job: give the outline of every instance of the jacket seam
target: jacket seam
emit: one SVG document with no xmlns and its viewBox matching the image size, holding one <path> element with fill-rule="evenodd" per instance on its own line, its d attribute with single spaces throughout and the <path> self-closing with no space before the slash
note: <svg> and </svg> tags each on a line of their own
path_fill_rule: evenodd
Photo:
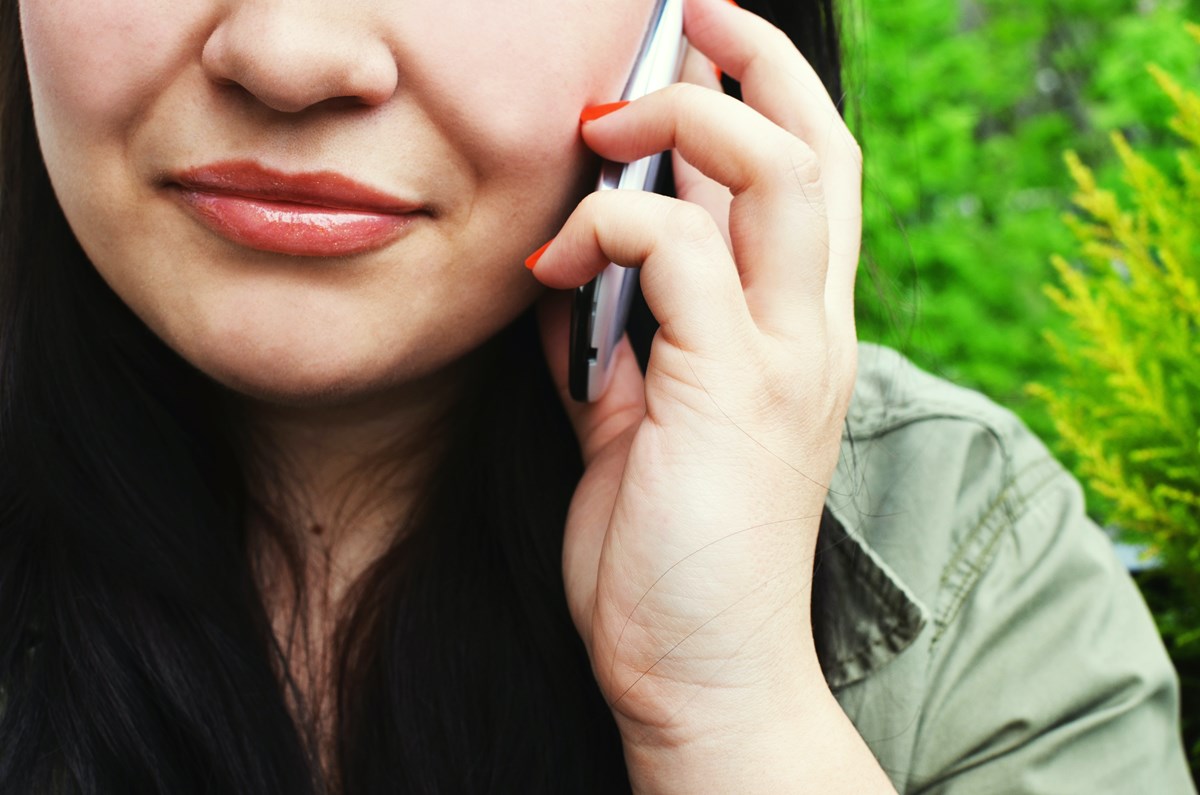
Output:
<svg viewBox="0 0 1200 795">
<path fill-rule="evenodd" d="M 949 587 L 951 595 L 945 607 L 937 611 L 934 617 L 934 631 L 930 646 L 931 652 L 948 629 L 988 566 L 1006 530 L 1011 530 L 1029 513 L 1034 497 L 1062 477 L 1066 472 L 1053 459 L 1048 457 L 1035 460 L 1012 476 L 964 541 L 957 547 L 954 555 L 943 571 L 939 590 Z M 1031 472 L 1047 467 L 1057 469 L 1055 476 L 1045 479 L 1032 490 L 1027 492 L 1018 486 L 1021 480 Z M 990 528 L 991 532 L 986 537 L 977 555 L 968 556 L 968 548 L 979 546 L 979 537 Z M 956 575 L 962 575 L 957 584 L 952 584 Z"/>
<path fill-rule="evenodd" d="M 923 412 L 902 417 L 893 417 L 872 427 L 870 420 L 880 421 L 878 417 L 864 416 L 852 416 L 847 423 L 854 427 L 854 441 L 867 440 L 891 433 L 911 425 L 927 421 L 948 420 L 963 421 L 980 427 L 996 438 L 1007 460 L 1009 456 L 1009 435 L 1001 431 L 998 423 L 977 415 L 955 411 Z M 867 426 L 868 430 L 858 430 L 857 426 L 861 423 Z"/>
</svg>

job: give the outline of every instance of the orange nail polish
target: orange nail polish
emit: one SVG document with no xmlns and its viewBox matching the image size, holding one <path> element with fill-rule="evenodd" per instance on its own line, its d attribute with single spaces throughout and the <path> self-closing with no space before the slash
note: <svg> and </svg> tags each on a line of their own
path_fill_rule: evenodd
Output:
<svg viewBox="0 0 1200 795">
<path fill-rule="evenodd" d="M 539 248 L 525 260 L 525 267 L 531 270 L 535 267 L 538 261 L 553 241 L 553 238 L 544 244 Z"/>
<path fill-rule="evenodd" d="M 713 63 L 712 66 L 717 82 L 720 83 L 723 78 L 723 73 L 721 69 Z"/>
<path fill-rule="evenodd" d="M 595 120 L 624 107 L 629 104 L 629 101 L 621 101 L 593 106 L 584 109 L 580 116 L 580 124 Z"/>
</svg>

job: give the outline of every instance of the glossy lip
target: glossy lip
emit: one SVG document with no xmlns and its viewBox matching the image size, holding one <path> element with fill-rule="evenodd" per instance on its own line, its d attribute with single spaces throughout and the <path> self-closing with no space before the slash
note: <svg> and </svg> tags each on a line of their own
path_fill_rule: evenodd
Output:
<svg viewBox="0 0 1200 795">
<path fill-rule="evenodd" d="M 346 256 L 378 249 L 393 241 L 421 215 L 430 215 L 427 207 L 402 200 L 330 170 L 285 174 L 250 161 L 226 161 L 180 171 L 167 177 L 166 184 L 175 191 L 191 214 L 211 231 L 235 243 L 257 250 L 301 256 L 322 257 Z"/>
</svg>

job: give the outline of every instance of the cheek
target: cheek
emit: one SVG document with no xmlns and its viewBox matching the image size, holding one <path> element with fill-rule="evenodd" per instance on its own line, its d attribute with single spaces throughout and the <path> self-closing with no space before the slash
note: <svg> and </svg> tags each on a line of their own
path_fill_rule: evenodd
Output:
<svg viewBox="0 0 1200 795">
<path fill-rule="evenodd" d="M 425 32 L 416 77 L 423 85 L 420 94 L 440 104 L 430 115 L 456 127 L 453 134 L 480 172 L 524 170 L 529 175 L 556 168 L 582 154 L 577 121 L 582 107 L 618 98 L 647 23 L 652 0 L 530 0 L 522 3 L 446 3 L 414 4 L 425 17 L 414 20 Z"/>
<path fill-rule="evenodd" d="M 204 28 L 201 3 L 130 0 L 24 0 L 20 7 L 21 28 L 38 139 L 47 172 L 72 229 L 94 261 L 105 262 L 104 249 L 118 243 L 123 236 L 139 230 L 138 196 L 128 176 L 134 172 L 133 141 L 164 89 L 187 63 L 189 44 Z M 115 216 L 125 220 L 116 235 L 110 225 Z"/>
<path fill-rule="evenodd" d="M 27 0 L 20 5 L 22 33 L 40 136 L 55 144 L 62 130 L 85 130 L 89 136 L 109 134 L 129 127 L 186 56 L 191 31 L 202 31 L 201 3 L 137 2 L 130 0 Z"/>
</svg>

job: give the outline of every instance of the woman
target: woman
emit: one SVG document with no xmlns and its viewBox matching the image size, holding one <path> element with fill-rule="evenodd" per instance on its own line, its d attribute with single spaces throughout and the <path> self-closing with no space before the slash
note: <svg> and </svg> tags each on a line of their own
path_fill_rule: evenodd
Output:
<svg viewBox="0 0 1200 795">
<path fill-rule="evenodd" d="M 495 3 L 202 1 L 186 3 L 3 0 L 3 360 L 0 678 L 6 685 L 0 777 L 3 792 L 786 791 L 1020 791 L 1187 786 L 1176 730 L 1176 683 L 1142 603 L 1082 511 L 1075 486 L 1005 412 L 855 343 L 851 296 L 859 250 L 861 157 L 827 90 L 840 94 L 832 8 L 813 2 L 783 21 L 791 40 L 750 10 L 717 0 L 688 0 L 686 84 L 614 107 L 653 3 Z M 568 293 L 610 261 L 636 267 L 658 330 L 643 374 L 628 343 L 602 400 L 579 405 L 564 396 Z M 625 161 L 673 148 L 677 197 L 588 192 L 598 156 Z M 713 65 L 740 83 L 745 104 L 722 94 Z"/>
</svg>

